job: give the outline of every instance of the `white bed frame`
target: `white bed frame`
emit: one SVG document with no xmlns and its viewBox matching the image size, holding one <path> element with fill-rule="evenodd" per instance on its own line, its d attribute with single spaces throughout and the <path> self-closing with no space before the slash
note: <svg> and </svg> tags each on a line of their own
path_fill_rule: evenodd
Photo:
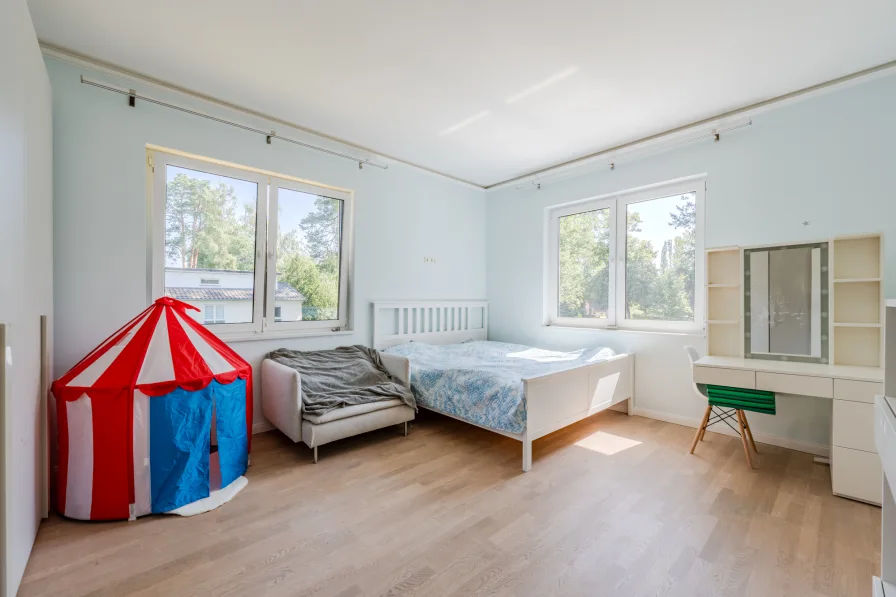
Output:
<svg viewBox="0 0 896 597">
<path fill-rule="evenodd" d="M 447 413 L 440 413 L 506 436 L 522 442 L 522 471 L 530 471 L 532 464 L 532 441 L 628 400 L 626 412 L 631 415 L 633 410 L 634 368 L 634 354 L 620 354 L 602 362 L 578 367 L 523 380 L 527 407 L 527 427 L 523 433 L 511 433 L 478 425 Z M 483 301 L 385 301 L 373 303 L 373 346 L 380 350 L 399 344 L 416 341 L 432 344 L 452 344 L 472 340 L 488 340 L 488 303 Z M 391 314 L 389 331 L 385 331 L 380 320 L 384 311 Z"/>
</svg>

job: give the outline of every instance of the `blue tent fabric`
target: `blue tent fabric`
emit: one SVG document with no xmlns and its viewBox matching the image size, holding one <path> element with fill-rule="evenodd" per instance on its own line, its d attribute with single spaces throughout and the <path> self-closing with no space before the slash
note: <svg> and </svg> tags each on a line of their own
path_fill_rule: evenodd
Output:
<svg viewBox="0 0 896 597">
<path fill-rule="evenodd" d="M 178 388 L 169 394 L 150 398 L 150 464 L 152 512 L 160 514 L 209 496 L 209 466 L 210 432 L 214 388 L 210 385 L 202 390 L 193 392 Z"/>
<path fill-rule="evenodd" d="M 245 473 L 248 465 L 248 442 L 246 420 L 246 380 L 238 379 L 227 385 L 223 385 L 214 380 L 209 387 L 213 388 L 213 393 L 215 404 L 216 428 L 218 451 L 221 476 L 221 486 L 225 487 Z"/>
</svg>

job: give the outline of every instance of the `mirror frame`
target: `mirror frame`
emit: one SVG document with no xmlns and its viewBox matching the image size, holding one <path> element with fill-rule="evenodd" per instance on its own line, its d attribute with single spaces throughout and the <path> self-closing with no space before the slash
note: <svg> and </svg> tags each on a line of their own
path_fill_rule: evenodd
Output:
<svg viewBox="0 0 896 597">
<path fill-rule="evenodd" d="M 748 359 L 755 359 L 824 364 L 830 364 L 829 353 L 829 299 L 830 295 L 829 276 L 829 241 L 820 241 L 819 242 L 799 243 L 747 248 L 743 249 L 743 311 L 744 357 Z M 820 263 L 821 277 L 821 356 L 795 355 L 772 353 L 752 353 L 751 348 L 750 258 L 752 253 L 798 248 L 821 249 Z"/>
</svg>

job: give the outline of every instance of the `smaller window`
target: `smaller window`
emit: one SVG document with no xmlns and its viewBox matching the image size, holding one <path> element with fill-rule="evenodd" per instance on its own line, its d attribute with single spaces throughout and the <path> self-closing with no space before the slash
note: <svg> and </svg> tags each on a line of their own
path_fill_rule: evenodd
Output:
<svg viewBox="0 0 896 597">
<path fill-rule="evenodd" d="M 224 315 L 223 305 L 208 304 L 204 306 L 204 324 L 221 324 L 226 323 Z"/>
<path fill-rule="evenodd" d="M 200 278 L 200 286 L 220 286 L 220 279 L 216 278 Z"/>
<path fill-rule="evenodd" d="M 282 307 L 280 306 L 275 306 L 274 312 L 275 322 L 279 322 L 282 321 Z"/>
</svg>

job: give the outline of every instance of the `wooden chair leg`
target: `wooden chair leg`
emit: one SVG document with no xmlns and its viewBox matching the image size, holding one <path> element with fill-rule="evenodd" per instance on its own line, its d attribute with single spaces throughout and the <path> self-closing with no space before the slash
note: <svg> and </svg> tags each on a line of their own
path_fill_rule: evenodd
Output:
<svg viewBox="0 0 896 597">
<path fill-rule="evenodd" d="M 703 428 L 700 430 L 700 434 L 699 441 L 704 441 L 706 430 L 708 426 L 707 424 L 704 424 Z M 710 417 L 712 414 L 712 408 L 710 405 Z M 708 419 L 707 422 L 708 424 Z"/>
<path fill-rule="evenodd" d="M 740 409 L 736 409 L 738 419 L 741 429 L 740 428 L 741 433 L 740 434 L 746 458 L 748 464 L 751 469 L 753 468 L 752 460 L 750 450 L 743 423 L 744 419 L 743 411 Z"/>
<path fill-rule="evenodd" d="M 752 434 L 751 430 L 745 411 L 741 411 L 743 419 L 744 427 L 749 441 L 753 450 L 758 454 L 758 450 Z"/>
<path fill-rule="evenodd" d="M 696 448 L 698 442 L 702 437 L 702 433 L 705 432 L 705 428 L 711 412 L 711 406 L 707 405 L 706 409 L 700 425 L 697 430 L 689 452 L 689 454 L 693 454 Z"/>
</svg>

